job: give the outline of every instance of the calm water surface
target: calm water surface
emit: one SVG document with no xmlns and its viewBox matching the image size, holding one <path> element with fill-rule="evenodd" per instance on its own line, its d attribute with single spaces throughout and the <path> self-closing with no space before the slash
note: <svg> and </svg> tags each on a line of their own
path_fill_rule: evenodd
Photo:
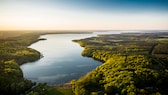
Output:
<svg viewBox="0 0 168 95">
<path fill-rule="evenodd" d="M 39 60 L 35 62 L 32 62 L 21 65 L 21 68 L 26 79 L 29 79 L 35 82 L 45 82 L 49 85 L 61 84 L 64 83 L 68 82 L 73 79 L 77 79 L 82 76 L 86 74 L 88 72 L 94 69 L 102 63 L 91 58 L 81 56 L 81 52 L 83 51 L 83 48 L 78 45 L 80 44 L 72 42 L 72 40 L 77 39 L 85 38 L 95 36 L 98 34 L 103 34 L 99 32 L 100 33 L 86 34 L 55 34 L 45 35 L 41 36 L 41 38 L 45 38 L 48 40 L 40 41 L 31 45 L 30 48 L 36 49 L 37 51 L 41 52 L 41 53 L 44 57 Z M 108 31 L 107 35 L 109 33 Z"/>
</svg>

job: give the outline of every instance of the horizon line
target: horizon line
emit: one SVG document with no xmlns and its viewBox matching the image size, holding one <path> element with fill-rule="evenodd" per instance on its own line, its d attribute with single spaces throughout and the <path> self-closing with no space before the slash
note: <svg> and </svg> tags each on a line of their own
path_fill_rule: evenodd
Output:
<svg viewBox="0 0 168 95">
<path fill-rule="evenodd" d="M 168 29 L 104 29 L 100 30 L 102 29 L 96 30 L 97 29 L 93 30 L 0 30 L 1 31 L 48 31 L 49 32 L 54 31 L 52 32 L 56 31 L 55 32 L 67 31 L 71 32 L 72 31 L 89 31 L 87 32 L 92 31 L 168 31 Z"/>
</svg>

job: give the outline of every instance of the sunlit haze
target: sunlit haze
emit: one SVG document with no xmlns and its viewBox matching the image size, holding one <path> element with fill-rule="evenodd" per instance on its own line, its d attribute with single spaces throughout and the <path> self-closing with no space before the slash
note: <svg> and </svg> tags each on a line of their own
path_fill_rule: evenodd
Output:
<svg viewBox="0 0 168 95">
<path fill-rule="evenodd" d="M 150 29 L 167 30 L 168 28 L 168 0 L 0 0 L 0 30 L 116 30 L 114 29 L 122 30 L 126 30 L 130 29 L 134 30 L 137 29 L 146 30 Z"/>
</svg>

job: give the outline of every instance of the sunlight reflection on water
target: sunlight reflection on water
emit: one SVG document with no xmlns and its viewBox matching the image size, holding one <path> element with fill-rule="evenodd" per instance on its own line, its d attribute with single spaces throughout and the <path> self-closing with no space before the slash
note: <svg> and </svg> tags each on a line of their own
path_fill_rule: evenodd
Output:
<svg viewBox="0 0 168 95">
<path fill-rule="evenodd" d="M 82 53 L 83 48 L 78 45 L 80 44 L 72 42 L 72 40 L 77 39 L 85 38 L 95 36 L 98 34 L 105 34 L 107 33 L 106 32 L 100 33 L 102 32 L 95 32 L 92 34 L 57 34 L 43 35 L 39 38 L 45 38 L 48 40 L 40 41 L 31 45 L 30 48 L 36 49 L 37 50 L 42 53 L 44 57 L 39 60 L 35 62 L 27 63 L 21 66 L 22 72 L 23 70 L 24 77 L 31 80 L 35 82 L 45 82 L 49 84 L 50 85 L 61 84 L 67 82 L 68 82 L 73 79 L 76 79 L 84 75 L 88 72 L 95 68 L 101 64 L 101 62 L 94 60 L 94 59 L 81 56 L 81 51 Z M 118 31 L 116 32 L 109 32 L 106 34 L 119 34 L 123 31 Z"/>
</svg>

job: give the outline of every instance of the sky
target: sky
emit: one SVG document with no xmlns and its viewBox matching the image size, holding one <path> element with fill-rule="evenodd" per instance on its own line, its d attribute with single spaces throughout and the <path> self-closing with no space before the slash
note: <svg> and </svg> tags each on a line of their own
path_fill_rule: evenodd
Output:
<svg viewBox="0 0 168 95">
<path fill-rule="evenodd" d="M 0 0 L 0 30 L 168 30 L 168 0 Z"/>
</svg>

